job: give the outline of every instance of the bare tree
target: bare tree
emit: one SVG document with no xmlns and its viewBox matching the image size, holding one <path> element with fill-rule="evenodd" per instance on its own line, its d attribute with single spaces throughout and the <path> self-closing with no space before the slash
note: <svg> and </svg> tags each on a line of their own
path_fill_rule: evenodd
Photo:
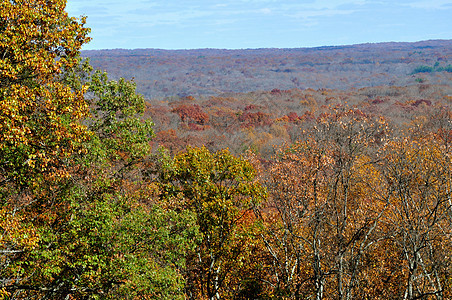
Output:
<svg viewBox="0 0 452 300">
<path fill-rule="evenodd" d="M 357 110 L 345 110 L 341 109 L 332 114 L 322 115 L 317 121 L 315 127 L 305 133 L 305 140 L 299 142 L 282 153 L 270 171 L 267 183 L 271 193 L 271 207 L 266 209 L 277 214 L 278 222 L 268 227 L 267 235 L 262 237 L 273 260 L 277 283 L 286 287 L 290 292 L 291 298 L 299 299 L 309 297 L 321 300 L 326 293 L 337 299 L 353 299 L 354 293 L 358 288 L 363 256 L 378 239 L 377 225 L 388 205 L 386 196 L 379 188 L 381 179 L 377 170 L 372 164 L 371 156 L 375 154 L 374 147 L 381 139 L 388 125 L 382 120 L 376 120 Z"/>
<path fill-rule="evenodd" d="M 406 269 L 404 299 L 445 299 L 445 278 L 450 265 L 451 238 L 452 230 L 450 214 L 451 208 L 451 164 L 450 155 L 445 151 L 445 147 L 432 138 L 426 137 L 418 140 L 403 139 L 388 144 L 384 150 L 385 156 L 382 164 L 388 189 L 388 196 L 390 200 L 390 209 L 384 219 L 389 225 L 391 229 L 391 239 L 397 244 L 403 255 Z"/>
</svg>

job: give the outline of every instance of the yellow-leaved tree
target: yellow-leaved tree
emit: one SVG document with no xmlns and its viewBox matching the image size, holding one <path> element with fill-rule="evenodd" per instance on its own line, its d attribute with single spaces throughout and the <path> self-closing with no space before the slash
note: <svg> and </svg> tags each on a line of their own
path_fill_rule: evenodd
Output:
<svg viewBox="0 0 452 300">
<path fill-rule="evenodd" d="M 0 270 L 1 286 L 19 282 L 21 277 L 21 268 L 13 263 L 19 257 L 24 255 L 25 250 L 35 247 L 39 237 L 31 222 L 32 217 L 25 215 L 27 205 L 41 201 L 42 197 L 33 197 L 43 185 L 43 181 L 55 181 L 67 175 L 66 160 L 75 152 L 80 151 L 80 145 L 88 136 L 87 129 L 78 122 L 87 115 L 88 110 L 83 96 L 84 90 L 76 92 L 59 80 L 62 69 L 71 67 L 78 63 L 78 56 L 81 46 L 89 40 L 87 34 L 89 30 L 84 27 L 84 19 L 79 20 L 69 17 L 65 11 L 66 0 L 1 0 L 0 5 L 0 190 Z M 42 205 L 51 205 L 51 203 L 42 203 Z"/>
<path fill-rule="evenodd" d="M 0 27 L 0 152 L 1 187 L 10 183 L 25 187 L 29 187 L 38 175 L 46 175 L 63 176 L 62 162 L 75 151 L 80 143 L 86 136 L 86 129 L 76 121 L 86 117 L 87 107 L 83 95 L 84 90 L 73 92 L 70 87 L 61 82 L 59 78 L 62 69 L 77 64 L 80 47 L 89 40 L 86 36 L 88 29 L 83 27 L 84 20 L 79 21 L 68 17 L 65 11 L 65 1 L 59 0 L 46 1 L 42 0 L 22 1 L 2 1 L 0 5 L 1 12 Z"/>
</svg>

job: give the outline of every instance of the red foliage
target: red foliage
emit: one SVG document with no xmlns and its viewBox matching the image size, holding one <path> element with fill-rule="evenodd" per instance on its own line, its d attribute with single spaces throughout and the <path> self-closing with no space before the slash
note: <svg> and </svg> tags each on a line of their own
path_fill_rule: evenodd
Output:
<svg viewBox="0 0 452 300">
<path fill-rule="evenodd" d="M 244 111 L 253 110 L 257 109 L 258 107 L 256 105 L 252 104 L 248 105 L 244 108 Z"/>
<path fill-rule="evenodd" d="M 172 112 L 177 113 L 183 122 L 192 123 L 198 124 L 199 125 L 203 125 L 209 122 L 209 116 L 204 112 L 202 110 L 200 106 L 196 104 L 189 105 L 181 104 L 173 109 Z"/>
<path fill-rule="evenodd" d="M 258 111 L 260 112 L 248 112 L 244 113 L 239 117 L 239 121 L 242 123 L 240 127 L 244 128 L 259 126 L 267 126 L 272 124 L 273 122 L 269 114 L 265 113 Z"/>
<path fill-rule="evenodd" d="M 288 121 L 291 122 L 296 122 L 300 120 L 301 119 L 296 112 L 291 112 L 286 116 L 288 117 Z"/>
</svg>

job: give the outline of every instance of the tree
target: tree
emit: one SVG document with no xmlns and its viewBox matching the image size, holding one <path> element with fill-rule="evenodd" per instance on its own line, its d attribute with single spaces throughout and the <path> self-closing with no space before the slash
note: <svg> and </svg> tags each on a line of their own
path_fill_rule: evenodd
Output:
<svg viewBox="0 0 452 300">
<path fill-rule="evenodd" d="M 20 282 L 23 276 L 21 267 L 14 263 L 18 260 L 26 261 L 26 252 L 36 247 L 39 236 L 37 229 L 26 209 L 32 204 L 36 206 L 51 206 L 51 200 L 41 195 L 45 189 L 45 182 L 53 184 L 68 176 L 66 161 L 81 149 L 81 143 L 89 137 L 88 130 L 79 122 L 88 114 L 87 105 L 83 96 L 84 88 L 79 92 L 72 91 L 70 87 L 59 80 L 62 68 L 72 66 L 78 61 L 77 56 L 81 45 L 90 39 L 86 36 L 89 30 L 84 27 L 85 20 L 70 19 L 64 10 L 66 1 L 18 0 L 20 1 L 2 1 L 0 5 L 0 193 L 1 226 L 2 230 L 0 248 L 0 288 Z"/>
<path fill-rule="evenodd" d="M 188 295 L 192 298 L 220 299 L 233 290 L 234 286 L 228 286 L 228 282 L 233 282 L 232 273 L 239 274 L 238 270 L 246 263 L 243 259 L 247 257 L 246 244 L 241 243 L 248 239 L 248 234 L 244 229 L 248 227 L 249 214 L 253 208 L 265 198 L 266 194 L 265 190 L 255 179 L 255 172 L 251 164 L 245 160 L 231 155 L 228 150 L 224 150 L 212 153 L 205 148 L 194 148 L 188 147 L 186 152 L 178 155 L 171 159 L 163 157 L 157 179 L 161 189 L 161 200 L 169 203 L 177 211 L 192 211 L 196 216 L 196 222 L 202 237 L 194 252 L 189 253 L 188 259 L 191 263 L 187 276 L 187 285 Z"/>
<path fill-rule="evenodd" d="M 77 56 L 82 44 L 90 40 L 86 36 L 88 29 L 84 28 L 85 19 L 79 21 L 74 18 L 69 18 L 64 10 L 66 2 L 62 0 L 46 1 L 38 0 L 20 1 L 3 1 L 0 5 L 2 13 L 0 20 L 0 68 L 1 72 L 0 83 L 0 168 L 2 177 L 0 182 L 2 187 L 9 183 L 21 186 L 29 186 L 34 179 L 64 171 L 63 161 L 77 151 L 81 142 L 87 138 L 86 128 L 78 122 L 88 114 L 87 105 L 83 96 L 83 89 L 79 92 L 72 91 L 69 86 L 58 80 L 63 68 L 72 66 L 77 63 Z"/>
<path fill-rule="evenodd" d="M 451 241 L 452 234 L 451 203 L 451 160 L 449 151 L 442 142 L 428 136 L 409 140 L 405 138 L 390 143 L 382 150 L 382 165 L 390 202 L 390 209 L 384 218 L 385 223 L 389 224 L 389 236 L 403 256 L 404 289 L 398 297 L 405 299 L 447 299 L 450 295 L 450 282 L 446 279 L 450 271 L 450 259 L 448 255 L 452 246 Z"/>
<path fill-rule="evenodd" d="M 358 110 L 350 109 L 338 109 L 330 113 L 325 113 L 318 118 L 314 127 L 304 132 L 304 138 L 281 152 L 270 169 L 267 179 L 271 199 L 267 207 L 263 207 L 261 215 L 267 227 L 267 232 L 262 236 L 274 267 L 273 280 L 276 289 L 286 297 L 294 299 L 313 297 L 320 299 L 327 295 L 336 299 L 352 299 L 359 291 L 357 287 L 361 279 L 360 275 L 364 271 L 363 260 L 377 239 L 378 224 L 387 208 L 387 201 L 379 187 L 382 179 L 377 169 L 373 166 L 372 159 L 375 155 L 375 145 L 379 143 L 387 130 L 387 124 L 381 119 L 368 116 Z"/>
</svg>

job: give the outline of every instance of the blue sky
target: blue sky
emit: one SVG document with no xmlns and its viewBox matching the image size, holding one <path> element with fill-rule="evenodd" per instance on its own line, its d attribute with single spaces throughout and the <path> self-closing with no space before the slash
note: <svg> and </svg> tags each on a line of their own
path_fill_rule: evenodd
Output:
<svg viewBox="0 0 452 300">
<path fill-rule="evenodd" d="M 146 48 L 179 49 L 214 48 L 234 49 L 257 48 L 285 48 L 308 47 L 396 41 L 409 42 L 432 39 L 452 39 L 452 0 L 260 0 L 180 0 L 67 0 L 67 10 L 70 16 L 87 15 L 87 26 L 93 29 L 90 36 L 94 39 L 82 49 L 108 49 L 123 48 L 127 49 Z"/>
</svg>

